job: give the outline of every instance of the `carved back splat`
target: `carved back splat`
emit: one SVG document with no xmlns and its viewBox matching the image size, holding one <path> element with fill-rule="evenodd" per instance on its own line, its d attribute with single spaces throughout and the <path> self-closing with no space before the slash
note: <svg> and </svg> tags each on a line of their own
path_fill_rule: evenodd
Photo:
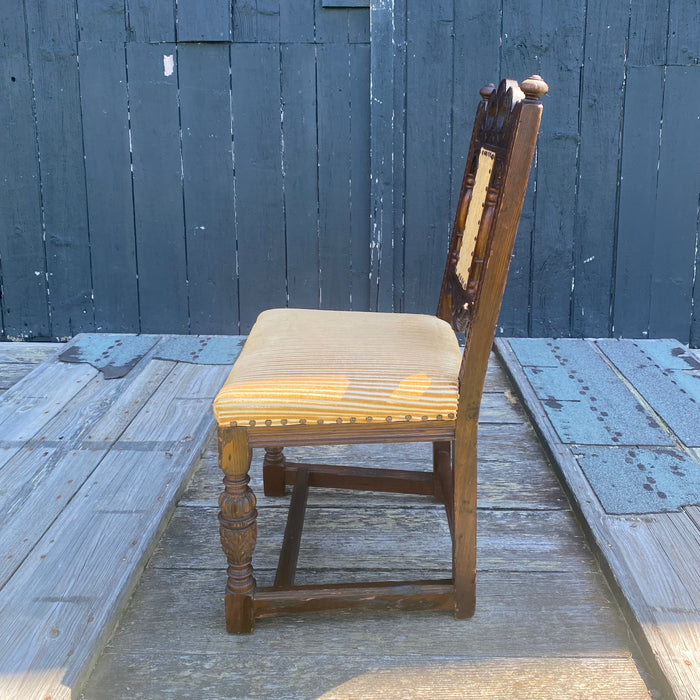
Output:
<svg viewBox="0 0 700 700">
<path fill-rule="evenodd" d="M 491 83 L 480 90 L 482 99 L 478 107 L 464 174 L 443 281 L 437 315 L 451 324 L 455 330 L 469 334 L 469 327 L 478 315 L 484 292 L 484 276 L 487 268 L 499 278 L 490 287 L 496 293 L 483 300 L 490 306 L 497 305 L 499 310 L 508 268 L 487 264 L 491 255 L 510 259 L 536 141 L 541 111 L 540 99 L 547 91 L 547 84 L 538 76 L 532 76 L 519 86 L 516 81 L 503 80 L 497 90 Z M 522 168 L 523 158 L 527 159 L 528 167 Z M 517 209 L 517 218 L 511 215 Z"/>
</svg>

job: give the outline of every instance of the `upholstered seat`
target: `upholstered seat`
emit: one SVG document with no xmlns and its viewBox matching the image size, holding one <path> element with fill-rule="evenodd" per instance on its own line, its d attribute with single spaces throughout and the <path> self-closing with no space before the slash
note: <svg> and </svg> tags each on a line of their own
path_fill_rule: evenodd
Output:
<svg viewBox="0 0 700 700">
<path fill-rule="evenodd" d="M 458 379 L 461 355 L 455 335 L 449 324 L 433 316 L 422 315 L 285 309 L 274 309 L 262 313 L 257 320 L 242 352 L 214 403 L 214 412 L 219 425 L 274 426 L 351 422 L 454 420 L 458 402 Z"/>
</svg>

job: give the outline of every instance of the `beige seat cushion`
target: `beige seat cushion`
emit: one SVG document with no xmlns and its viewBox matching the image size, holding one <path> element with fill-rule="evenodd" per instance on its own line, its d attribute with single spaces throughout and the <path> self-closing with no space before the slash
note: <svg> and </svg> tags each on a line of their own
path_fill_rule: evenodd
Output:
<svg viewBox="0 0 700 700">
<path fill-rule="evenodd" d="M 457 411 L 458 377 L 461 355 L 455 336 L 448 323 L 428 315 L 281 309 L 272 309 L 259 316 L 234 367 L 214 402 L 214 412 L 219 425 L 268 426 L 354 422 L 429 420 L 453 420 Z"/>
</svg>

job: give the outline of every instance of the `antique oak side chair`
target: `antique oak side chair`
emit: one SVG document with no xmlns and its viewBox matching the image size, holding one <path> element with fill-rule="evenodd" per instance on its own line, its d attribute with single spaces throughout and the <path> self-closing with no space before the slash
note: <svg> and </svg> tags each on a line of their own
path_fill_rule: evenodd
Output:
<svg viewBox="0 0 700 700">
<path fill-rule="evenodd" d="M 228 561 L 225 613 L 227 630 L 232 633 L 252 632 L 255 618 L 284 613 L 346 608 L 451 609 L 457 618 L 471 617 L 475 608 L 477 424 L 486 371 L 539 128 L 545 83 L 538 75 L 522 82 L 506 81 L 482 89 L 465 170 L 436 317 L 426 315 L 282 309 L 268 310 L 259 316 L 227 380 L 213 403 L 218 427 L 219 464 L 224 473 L 224 490 L 219 499 L 220 539 Z M 293 585 L 308 490 L 312 486 L 430 495 L 444 502 L 452 539 L 453 578 L 445 580 L 340 584 Z M 417 471 L 287 463 L 284 446 L 406 442 L 433 442 L 433 470 Z M 264 492 L 271 496 L 283 496 L 285 485 L 294 485 L 274 586 L 257 587 L 251 563 L 257 536 L 256 498 L 247 483 L 253 447 L 265 447 Z M 465 333 L 465 349 L 461 355 L 454 330 Z"/>
</svg>

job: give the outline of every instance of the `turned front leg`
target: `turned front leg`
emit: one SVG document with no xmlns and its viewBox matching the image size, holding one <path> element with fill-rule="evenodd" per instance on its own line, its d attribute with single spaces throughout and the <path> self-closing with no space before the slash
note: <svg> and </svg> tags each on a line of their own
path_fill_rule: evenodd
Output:
<svg viewBox="0 0 700 700">
<path fill-rule="evenodd" d="M 240 428 L 220 427 L 218 433 L 219 465 L 224 473 L 224 489 L 219 498 L 219 518 L 221 543 L 228 562 L 225 602 L 226 628 L 229 633 L 243 633 L 252 632 L 254 628 L 254 595 L 256 584 L 253 574 L 252 560 L 257 536 L 257 515 L 255 495 L 248 486 L 251 457 L 245 430 Z"/>
</svg>

